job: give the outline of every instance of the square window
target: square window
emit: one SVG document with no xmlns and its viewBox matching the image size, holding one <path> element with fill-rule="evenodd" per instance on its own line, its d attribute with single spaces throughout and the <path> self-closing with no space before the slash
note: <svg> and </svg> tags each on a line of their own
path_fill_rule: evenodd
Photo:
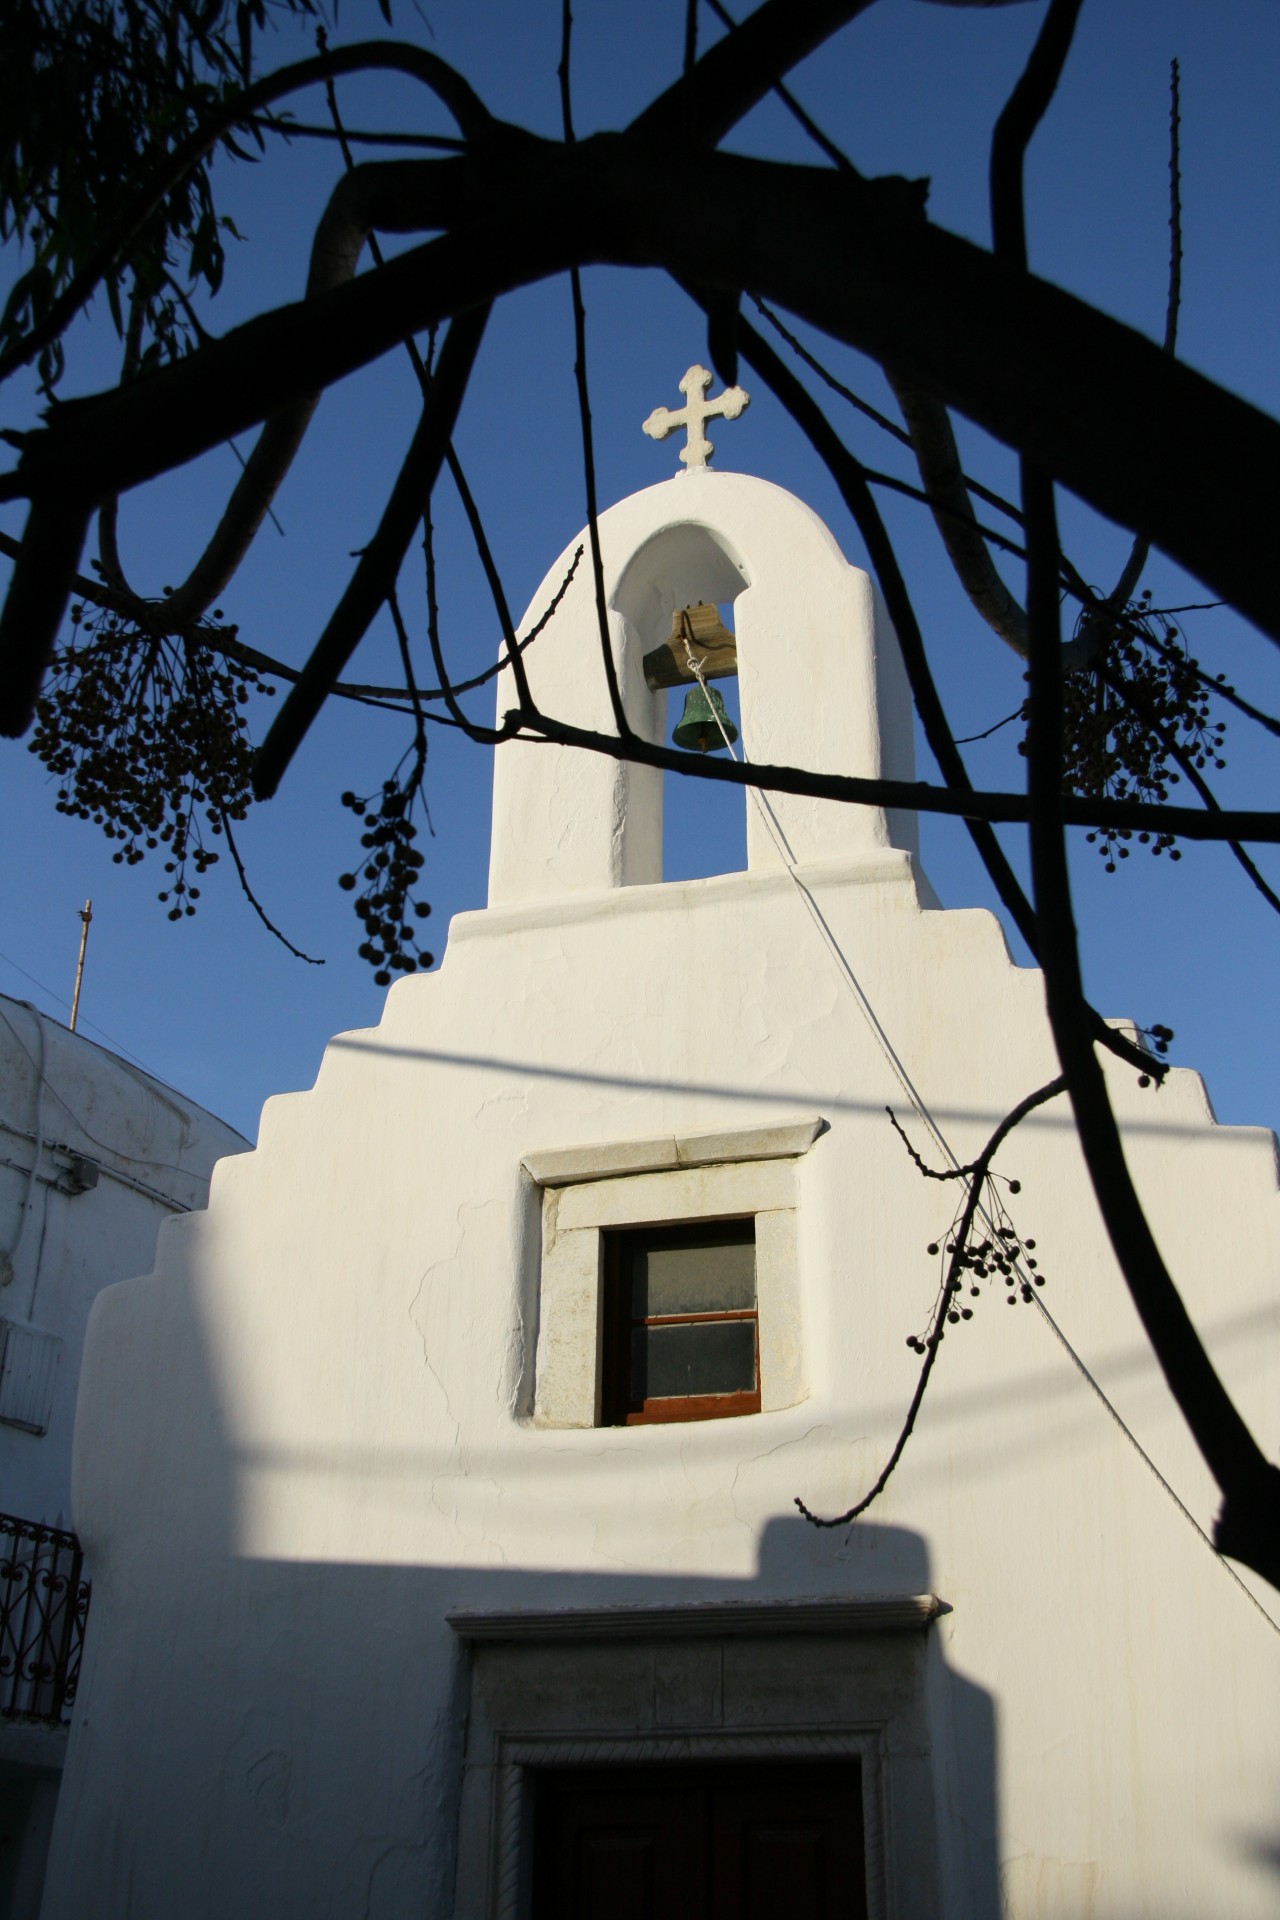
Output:
<svg viewBox="0 0 1280 1920">
<path fill-rule="evenodd" d="M 541 1193 L 541 1241 L 534 1362 L 528 1411 L 537 1427 L 578 1428 L 694 1420 L 793 1407 L 807 1397 L 802 1352 L 797 1179 L 801 1158 L 826 1129 L 824 1120 L 812 1118 L 723 1133 L 657 1138 L 530 1152 L 521 1168 Z M 637 1294 L 636 1255 L 644 1255 Z"/>
<path fill-rule="evenodd" d="M 699 1420 L 761 1411 L 756 1275 L 756 1222 L 750 1218 L 613 1230 L 603 1233 L 602 1425 L 627 1425 Z"/>
</svg>

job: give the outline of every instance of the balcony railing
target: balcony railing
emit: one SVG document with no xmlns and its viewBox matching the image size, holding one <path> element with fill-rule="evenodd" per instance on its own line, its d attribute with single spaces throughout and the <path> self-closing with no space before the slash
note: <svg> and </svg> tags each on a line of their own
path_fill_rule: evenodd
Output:
<svg viewBox="0 0 1280 1920">
<path fill-rule="evenodd" d="M 0 1719 L 59 1725 L 68 1722 L 77 1687 L 91 1587 L 83 1576 L 83 1556 L 76 1534 L 0 1513 Z"/>
</svg>

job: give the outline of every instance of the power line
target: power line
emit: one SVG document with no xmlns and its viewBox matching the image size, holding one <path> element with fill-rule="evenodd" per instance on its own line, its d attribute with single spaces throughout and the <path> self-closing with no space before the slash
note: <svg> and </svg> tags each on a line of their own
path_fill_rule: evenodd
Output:
<svg viewBox="0 0 1280 1920">
<path fill-rule="evenodd" d="M 121 1042 L 101 1028 L 96 1022 L 84 1018 L 79 1024 L 90 1028 L 109 1044 L 112 1049 L 127 1058 L 143 1071 L 155 1078 L 160 1077 Z M 70 1011 L 70 1003 L 6 954 L 0 951 L 0 959 L 12 968 L 54 1002 Z"/>
<path fill-rule="evenodd" d="M 768 797 L 753 787 L 750 792 L 777 850 L 848 990 L 852 993 L 869 1030 L 919 1118 L 952 1168 L 960 1172 L 960 1163 L 909 1076 L 818 903 L 796 870 L 796 862 Z M 1280 1636 L 1280 1624 L 1256 1596 L 1181 1499 L 1088 1368 L 1022 1270 L 1017 1254 L 1013 1262 L 1025 1289 L 1070 1360 L 1188 1525 L 1275 1633 Z M 701 662 L 694 656 L 687 630 L 683 636 L 689 667 L 696 678 L 731 757 L 737 759 L 731 738 L 710 694 Z M 988 1230 L 994 1234 L 995 1224 L 980 1200 L 976 1209 Z"/>
</svg>

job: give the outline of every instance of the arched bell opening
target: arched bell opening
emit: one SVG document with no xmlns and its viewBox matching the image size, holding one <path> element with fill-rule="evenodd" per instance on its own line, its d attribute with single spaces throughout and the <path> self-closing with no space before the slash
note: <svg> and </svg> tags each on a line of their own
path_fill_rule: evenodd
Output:
<svg viewBox="0 0 1280 1920">
<path fill-rule="evenodd" d="M 746 870 L 747 864 L 746 793 L 739 787 L 668 770 L 663 773 L 663 879 L 677 881 Z M 735 671 L 708 683 L 712 695 L 722 700 L 727 727 L 740 755 L 742 748 L 743 721 L 739 680 Z M 670 745 L 690 706 L 700 705 L 701 691 L 696 682 L 667 689 L 665 737 Z M 722 739 L 704 721 L 716 759 L 727 759 Z M 725 628 L 732 632 L 732 604 L 726 603 L 716 609 Z"/>
<path fill-rule="evenodd" d="M 669 690 L 646 679 L 645 662 L 671 636 L 673 615 L 687 608 L 714 608 L 736 639 L 742 745 L 752 762 L 871 777 L 913 778 L 911 699 L 895 640 L 868 575 L 847 563 L 828 529 L 803 504 L 767 482 L 736 474 L 689 473 L 621 501 L 600 518 L 612 654 L 630 726 L 646 740 L 667 742 Z M 673 779 L 665 810 L 672 820 L 665 862 L 663 771 L 574 748 L 514 741 L 496 753 L 489 899 L 495 905 L 648 884 L 693 871 L 724 872 L 742 868 L 738 822 L 745 820 L 746 867 L 763 874 L 790 860 L 802 865 L 878 858 L 887 848 L 914 848 L 914 817 L 805 795 L 773 794 L 767 820 L 745 795 L 699 779 Z M 615 723 L 599 655 L 601 636 L 588 568 L 568 577 L 585 534 L 555 562 L 530 606 L 527 623 L 540 621 L 553 597 L 562 596 L 554 619 L 525 659 L 534 700 L 566 724 L 609 734 Z M 696 816 L 705 807 L 735 822 L 733 848 Z M 510 672 L 503 667 L 494 697 L 499 720 L 514 702 Z"/>
<path fill-rule="evenodd" d="M 686 523 L 662 530 L 636 552 L 621 578 L 611 604 L 623 618 L 626 698 L 633 725 L 655 742 L 726 758 L 723 736 L 688 659 L 694 654 L 711 699 L 720 703 L 726 730 L 736 743 L 745 737 L 737 668 L 734 602 L 750 583 L 744 564 L 724 537 L 705 525 Z M 670 771 L 632 768 L 628 812 L 644 808 L 660 866 L 654 877 L 679 881 L 747 868 L 746 797 L 742 789 Z"/>
</svg>

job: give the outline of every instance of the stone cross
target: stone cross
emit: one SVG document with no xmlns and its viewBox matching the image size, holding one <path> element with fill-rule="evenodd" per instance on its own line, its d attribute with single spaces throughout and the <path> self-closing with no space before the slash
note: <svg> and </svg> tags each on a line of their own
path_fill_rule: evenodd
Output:
<svg viewBox="0 0 1280 1920">
<path fill-rule="evenodd" d="M 678 385 L 686 397 L 686 405 L 678 411 L 659 406 L 643 423 L 642 432 L 659 442 L 680 427 L 687 427 L 687 442 L 678 457 L 688 470 L 707 467 L 715 447 L 704 435 L 703 425 L 708 418 L 721 416 L 728 420 L 736 419 L 749 404 L 749 395 L 738 386 L 729 387 L 716 400 L 707 400 L 706 393 L 714 374 L 698 364 L 690 367 Z"/>
</svg>

